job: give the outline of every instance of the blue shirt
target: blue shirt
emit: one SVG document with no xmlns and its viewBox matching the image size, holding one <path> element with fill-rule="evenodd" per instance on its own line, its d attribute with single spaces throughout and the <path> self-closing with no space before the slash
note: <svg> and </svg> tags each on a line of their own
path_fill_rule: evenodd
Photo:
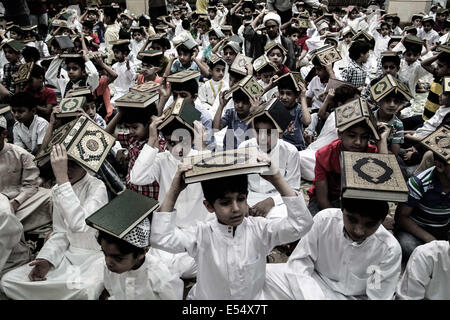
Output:
<svg viewBox="0 0 450 320">
<path fill-rule="evenodd" d="M 282 138 L 283 140 L 292 144 L 299 150 L 304 150 L 306 146 L 305 147 L 305 142 L 303 137 L 303 133 L 302 110 L 301 104 L 297 104 L 296 108 L 291 109 L 290 112 L 292 119 L 290 123 L 287 128 L 283 134 Z"/>
<path fill-rule="evenodd" d="M 253 137 L 252 133 L 246 131 L 252 128 L 251 123 L 248 126 L 245 121 L 241 120 L 238 115 L 234 108 L 231 109 L 227 109 L 221 119 L 221 122 L 224 127 L 227 126 L 228 128 L 224 137 L 223 144 L 224 149 L 231 149 L 235 149 L 244 141 L 249 139 Z M 234 143 L 232 148 L 229 144 L 227 148 L 227 136 L 231 142 L 231 135 L 233 136 Z"/>
<path fill-rule="evenodd" d="M 185 70 L 189 70 L 200 71 L 200 69 L 197 64 L 193 61 L 192 61 L 190 66 L 187 68 L 184 67 L 178 59 L 174 61 L 171 67 L 171 71 L 172 75 L 174 73 L 180 72 Z M 196 77 L 197 82 L 199 79 L 197 78 Z"/>
</svg>

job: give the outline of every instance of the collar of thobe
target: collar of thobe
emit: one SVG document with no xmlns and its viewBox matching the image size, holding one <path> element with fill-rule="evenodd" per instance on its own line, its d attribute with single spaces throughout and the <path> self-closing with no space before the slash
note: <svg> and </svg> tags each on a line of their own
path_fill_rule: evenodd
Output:
<svg viewBox="0 0 450 320">
<path fill-rule="evenodd" d="M 217 82 L 213 80 L 211 80 L 210 83 L 210 87 L 211 87 L 214 99 L 216 99 L 216 97 L 217 93 L 219 93 L 220 93 L 221 90 L 223 85 L 223 80 L 221 80 L 218 82 L 219 84 L 219 86 L 216 94 L 216 92 L 214 87 L 213 82 Z"/>
<path fill-rule="evenodd" d="M 230 238 L 234 238 L 233 235 L 233 229 L 234 227 L 229 225 L 225 225 L 219 222 L 216 215 L 216 218 L 214 222 L 213 223 L 213 228 L 219 231 L 220 232 L 226 237 Z M 237 226 L 235 231 L 235 235 L 238 235 L 238 232 L 244 227 L 246 223 L 246 219 L 244 218 L 241 224 Z"/>
<path fill-rule="evenodd" d="M 11 151 L 11 145 L 9 143 L 5 142 L 4 145 L 3 149 L 0 152 L 0 156 L 7 153 L 10 149 Z"/>
</svg>

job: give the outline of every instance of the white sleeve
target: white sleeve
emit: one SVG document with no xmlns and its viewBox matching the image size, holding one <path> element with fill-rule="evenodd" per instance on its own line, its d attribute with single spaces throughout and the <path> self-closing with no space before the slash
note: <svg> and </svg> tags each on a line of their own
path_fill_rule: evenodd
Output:
<svg viewBox="0 0 450 320">
<path fill-rule="evenodd" d="M 40 145 L 41 145 L 45 136 L 49 123 L 46 121 L 42 121 L 39 125 L 37 132 L 38 137 L 37 138 L 37 144 Z"/>
<path fill-rule="evenodd" d="M 63 62 L 63 59 L 58 58 L 54 58 L 56 59 L 53 59 L 49 66 L 46 73 L 45 74 L 45 78 L 48 83 L 49 84 L 59 89 L 60 87 L 58 81 L 58 72 L 60 67 Z"/>
<path fill-rule="evenodd" d="M 0 195 L 0 275 L 2 272 L 3 268 L 5 265 L 13 248 L 19 243 L 23 233 L 23 227 L 18 218 L 11 212 L 11 208 L 8 199 L 4 196 Z"/>
<path fill-rule="evenodd" d="M 152 183 L 155 181 L 159 181 L 160 169 L 159 161 L 156 160 L 156 156 L 158 153 L 158 149 L 151 147 L 147 144 L 145 144 L 135 162 L 133 167 L 130 172 L 130 183 L 137 185 L 147 185 Z"/>
<path fill-rule="evenodd" d="M 89 86 L 92 92 L 94 92 L 98 86 L 99 84 L 99 75 L 97 70 L 92 61 L 89 61 L 85 63 L 85 68 L 87 75 L 87 83 Z"/>
<path fill-rule="evenodd" d="M 198 96 L 199 100 L 203 103 L 207 103 L 206 88 L 206 87 L 208 84 L 208 82 L 204 82 L 206 83 L 201 84 L 198 91 Z"/>
</svg>

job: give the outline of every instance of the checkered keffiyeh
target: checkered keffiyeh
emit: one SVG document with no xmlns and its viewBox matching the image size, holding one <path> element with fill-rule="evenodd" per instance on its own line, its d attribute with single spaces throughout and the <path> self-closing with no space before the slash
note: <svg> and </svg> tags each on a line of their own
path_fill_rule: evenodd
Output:
<svg viewBox="0 0 450 320">
<path fill-rule="evenodd" d="M 367 72 L 364 68 L 360 66 L 353 60 L 351 60 L 348 66 L 342 71 L 341 76 L 343 81 L 348 82 L 355 86 L 356 88 L 361 87 L 365 85 L 366 78 L 367 76 Z"/>
<path fill-rule="evenodd" d="M 150 226 L 151 228 L 150 219 L 146 218 L 143 220 L 127 234 L 122 239 L 133 245 L 140 248 L 145 248 L 149 246 L 150 244 Z"/>
</svg>

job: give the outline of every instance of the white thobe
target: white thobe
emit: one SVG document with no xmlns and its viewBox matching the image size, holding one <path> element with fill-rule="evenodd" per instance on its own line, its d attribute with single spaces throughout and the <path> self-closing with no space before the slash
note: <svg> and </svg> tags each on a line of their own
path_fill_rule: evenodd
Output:
<svg viewBox="0 0 450 320">
<path fill-rule="evenodd" d="M 221 224 L 216 218 L 210 221 L 198 223 L 194 226 L 183 230 L 176 227 L 175 222 L 177 211 L 169 212 L 155 212 L 152 223 L 151 245 L 173 252 L 186 252 L 196 260 L 198 267 L 197 282 L 188 294 L 188 299 L 207 299 L 240 300 L 257 299 L 261 296 L 265 281 L 266 257 L 275 246 L 292 242 L 304 236 L 311 227 L 312 219 L 302 195 L 294 197 L 283 197 L 283 201 L 287 207 L 288 217 L 277 219 L 268 219 L 260 217 L 246 217 L 239 226 L 237 226 L 233 236 L 233 227 Z"/>
<path fill-rule="evenodd" d="M 229 88 L 228 84 L 224 80 L 216 81 L 211 79 L 206 82 L 200 85 L 198 92 L 198 98 L 202 103 L 206 110 L 210 110 L 214 104 L 214 103 L 219 97 L 220 92 L 228 90 Z"/>
<path fill-rule="evenodd" d="M 130 88 L 135 85 L 135 81 L 136 75 L 135 65 L 130 61 L 130 69 L 128 69 L 126 65 L 126 61 L 121 62 L 116 62 L 111 68 L 119 75 L 113 83 L 116 91 L 114 95 L 113 99 L 111 99 L 111 103 L 115 102 L 119 98 L 128 93 Z"/>
<path fill-rule="evenodd" d="M 21 147 L 25 149 L 30 153 L 37 152 L 37 147 L 42 144 L 48 125 L 48 121 L 36 115 L 35 114 L 33 120 L 29 127 L 28 127 L 22 123 L 18 122 L 15 123 L 13 128 L 14 140 L 14 144 Z"/>
<path fill-rule="evenodd" d="M 436 240 L 417 247 L 410 257 L 404 273 L 397 287 L 396 295 L 396 299 L 403 300 L 403 299 L 414 300 L 428 299 L 429 300 L 450 300 L 450 248 L 449 241 L 440 241 Z"/>
<path fill-rule="evenodd" d="M 301 239 L 288 261 L 288 267 L 291 273 L 286 277 L 289 283 L 295 286 L 299 283 L 295 279 L 297 274 L 301 276 L 311 276 L 321 288 L 327 299 L 392 299 L 394 295 L 401 269 L 401 247 L 393 235 L 380 225 L 376 232 L 360 243 L 355 242 L 347 236 L 344 229 L 342 209 L 330 208 L 320 211 L 314 218 L 314 223 L 309 233 Z"/>
<path fill-rule="evenodd" d="M 445 107 L 441 106 L 432 117 L 424 122 L 424 123 L 421 128 L 416 129 L 416 132 L 412 136 L 419 139 L 423 139 L 432 133 L 436 131 L 438 127 L 441 123 L 444 118 L 450 111 L 450 107 Z"/>
<path fill-rule="evenodd" d="M 46 300 L 67 299 L 97 299 L 103 288 L 103 264 L 104 258 L 96 239 L 96 230 L 86 225 L 85 219 L 108 203 L 108 197 L 106 187 L 102 181 L 90 175 L 86 174 L 81 180 L 72 185 L 68 182 L 61 185 L 54 186 L 52 190 L 53 212 L 53 232 L 35 259 L 44 259 L 50 262 L 52 266 L 46 276 L 47 280 L 43 281 L 32 281 L 27 277 L 33 267 L 25 265 L 9 272 L 4 275 L 1 282 L 2 289 L 9 298 L 17 300 L 42 299 Z"/>
<path fill-rule="evenodd" d="M 161 262 L 158 258 L 147 252 L 144 263 L 138 269 L 125 272 L 120 274 L 111 272 L 104 264 L 104 285 L 110 296 L 107 300 L 182 300 L 184 284 L 182 280 L 171 272 L 165 264 Z"/>
</svg>

